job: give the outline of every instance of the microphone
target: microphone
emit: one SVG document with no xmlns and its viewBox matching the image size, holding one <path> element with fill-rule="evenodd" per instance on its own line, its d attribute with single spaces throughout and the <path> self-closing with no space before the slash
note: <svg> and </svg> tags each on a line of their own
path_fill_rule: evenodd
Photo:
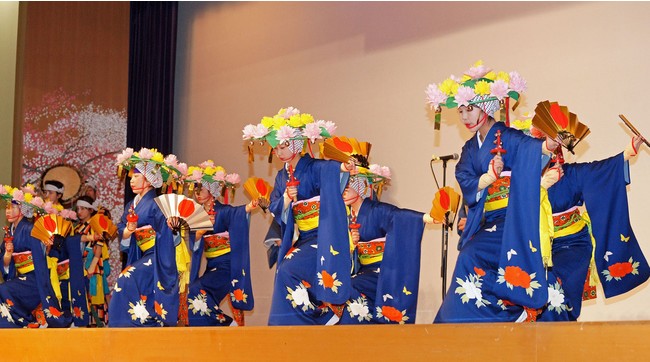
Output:
<svg viewBox="0 0 650 362">
<path fill-rule="evenodd" d="M 459 155 L 456 153 L 450 155 L 440 156 L 432 155 L 432 161 L 442 161 L 457 160 L 459 159 Z"/>
</svg>

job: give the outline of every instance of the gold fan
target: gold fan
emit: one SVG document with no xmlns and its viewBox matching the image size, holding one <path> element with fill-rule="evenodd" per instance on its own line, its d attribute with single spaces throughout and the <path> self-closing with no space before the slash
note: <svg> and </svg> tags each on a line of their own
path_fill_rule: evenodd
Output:
<svg viewBox="0 0 650 362">
<path fill-rule="evenodd" d="M 164 194 L 154 199 L 166 218 L 174 217 L 174 221 L 172 224 L 174 230 L 179 231 L 180 229 L 199 230 L 213 230 L 213 225 L 208 214 L 202 206 L 192 199 L 188 198 L 183 195 L 173 194 Z"/>
<path fill-rule="evenodd" d="M 112 221 L 105 214 L 97 213 L 88 220 L 88 225 L 89 223 L 91 229 L 95 234 L 104 235 L 104 232 L 106 232 L 109 240 L 114 239 L 117 233 L 117 228 Z"/>
<path fill-rule="evenodd" d="M 450 186 L 445 186 L 436 192 L 429 215 L 436 221 L 450 225 L 452 226 L 462 197 Z"/>
<path fill-rule="evenodd" d="M 65 237 L 69 235 L 72 229 L 72 224 L 70 221 L 59 215 L 53 214 L 49 214 L 41 217 L 36 220 L 32 229 L 31 236 L 39 240 L 46 245 L 51 245 L 52 241 L 51 238 L 55 235 L 59 235 Z"/>
<path fill-rule="evenodd" d="M 247 179 L 243 186 L 245 190 L 251 198 L 252 200 L 256 200 L 256 199 L 260 201 L 259 205 L 265 213 L 270 201 L 270 195 L 273 189 L 273 187 L 267 182 L 263 178 L 252 177 Z"/>
<path fill-rule="evenodd" d="M 352 156 L 359 166 L 368 167 L 368 159 L 371 148 L 371 144 L 367 142 L 361 142 L 354 138 L 349 138 L 344 136 L 328 138 L 321 145 L 321 154 L 324 158 L 338 161 L 343 163 L 347 162 Z"/>
<path fill-rule="evenodd" d="M 532 121 L 533 126 L 537 128 L 547 136 L 558 141 L 572 153 L 575 146 L 587 136 L 590 132 L 589 128 L 578 120 L 577 115 L 568 111 L 568 107 L 559 105 L 557 102 L 551 102 L 547 101 L 539 102 L 535 110 L 535 114 Z"/>
</svg>

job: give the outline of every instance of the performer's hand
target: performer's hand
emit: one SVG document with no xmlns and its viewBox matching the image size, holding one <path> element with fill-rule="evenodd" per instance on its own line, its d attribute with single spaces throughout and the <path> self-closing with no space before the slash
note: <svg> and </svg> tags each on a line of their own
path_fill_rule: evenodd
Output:
<svg viewBox="0 0 650 362">
<path fill-rule="evenodd" d="M 633 157 L 637 155 L 639 150 L 641 146 L 645 141 L 645 138 L 641 135 L 637 135 L 639 136 L 634 136 L 631 141 L 626 147 L 624 151 L 624 158 L 626 161 Z"/>
<path fill-rule="evenodd" d="M 425 224 L 429 224 L 436 223 L 434 224 L 439 224 L 442 222 L 433 219 L 429 214 L 425 213 L 423 215 L 423 221 Z"/>
<path fill-rule="evenodd" d="M 503 170 L 504 166 L 503 160 L 501 155 L 500 154 L 496 154 L 490 162 L 488 173 L 490 173 L 496 178 L 498 178 Z"/>
<path fill-rule="evenodd" d="M 460 218 L 458 224 L 457 229 L 462 232 L 464 230 L 466 223 L 467 218 Z"/>
<path fill-rule="evenodd" d="M 170 216 L 172 217 L 167 218 L 167 226 L 171 229 L 173 230 L 176 227 L 173 225 L 178 225 L 179 223 L 179 218 L 175 216 Z"/>
<path fill-rule="evenodd" d="M 547 136 L 546 139 L 545 143 L 545 147 L 548 151 L 552 152 L 555 151 L 560 144 L 558 141 Z"/>
<path fill-rule="evenodd" d="M 355 159 L 349 159 L 346 163 L 342 163 L 341 166 L 341 171 L 344 172 L 349 172 L 351 176 L 352 175 L 355 175 L 359 173 L 358 169 L 354 160 Z"/>
<path fill-rule="evenodd" d="M 257 199 L 258 205 L 258 206 L 264 210 L 268 209 L 271 201 L 265 198 L 261 197 Z"/>
<path fill-rule="evenodd" d="M 126 230 L 130 231 L 128 236 L 135 231 L 137 227 L 137 223 L 133 222 L 128 222 L 126 225 Z"/>
<path fill-rule="evenodd" d="M 246 212 L 246 213 L 250 213 L 253 210 L 258 207 L 258 199 L 253 199 L 247 204 L 245 208 Z"/>
<path fill-rule="evenodd" d="M 290 200 L 296 201 L 297 199 L 297 187 L 295 186 L 288 186 L 285 192 L 287 196 Z"/>
<path fill-rule="evenodd" d="M 357 245 L 360 239 L 359 230 L 357 229 L 351 229 L 350 232 L 352 241 L 355 246 Z"/>
<path fill-rule="evenodd" d="M 197 230 L 195 235 L 195 239 L 198 240 L 204 236 L 207 231 L 208 230 Z"/>
<path fill-rule="evenodd" d="M 5 255 L 9 254 L 10 257 L 14 250 L 14 246 L 13 242 L 7 241 L 5 243 Z"/>
<path fill-rule="evenodd" d="M 547 189 L 554 185 L 558 181 L 560 180 L 563 175 L 563 170 L 560 165 L 556 165 L 548 169 L 544 174 L 541 179 L 540 185 L 544 188 Z"/>
</svg>

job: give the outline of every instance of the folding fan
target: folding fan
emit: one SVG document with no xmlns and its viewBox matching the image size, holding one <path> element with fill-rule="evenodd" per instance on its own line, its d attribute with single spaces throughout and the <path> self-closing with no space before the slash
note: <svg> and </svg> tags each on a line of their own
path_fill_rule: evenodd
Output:
<svg viewBox="0 0 650 362">
<path fill-rule="evenodd" d="M 438 190 L 435 195 L 429 215 L 435 220 L 442 223 L 453 224 L 460 203 L 461 197 L 451 186 L 447 186 Z"/>
<path fill-rule="evenodd" d="M 208 214 L 203 207 L 195 201 L 182 195 L 174 194 L 164 194 L 154 199 L 166 218 L 175 217 L 175 221 L 176 225 L 172 224 L 174 230 L 179 231 L 180 229 L 193 230 L 213 230 L 213 225 Z"/>
<path fill-rule="evenodd" d="M 250 177 L 252 178 L 247 179 L 243 186 L 245 190 L 253 200 L 258 199 L 263 199 L 266 200 L 259 205 L 265 212 L 268 207 L 268 203 L 270 202 L 270 195 L 273 189 L 271 185 L 263 179 L 255 177 Z"/>
<path fill-rule="evenodd" d="M 46 245 L 51 245 L 51 238 L 55 235 L 59 235 L 65 237 L 69 235 L 72 229 L 72 222 L 59 215 L 53 214 L 48 214 L 39 218 L 34 222 L 34 226 L 31 233 L 31 236 L 41 241 Z"/>
<path fill-rule="evenodd" d="M 545 135 L 558 141 L 572 153 L 576 145 L 590 133 L 589 128 L 578 120 L 577 115 L 568 111 L 568 107 L 559 105 L 557 102 L 541 101 L 537 106 L 535 110 L 535 115 L 532 121 L 533 126 L 542 131 Z"/>
<path fill-rule="evenodd" d="M 109 240 L 114 239 L 117 233 L 117 228 L 112 221 L 105 214 L 98 213 L 90 218 L 88 222 L 90 226 L 92 231 L 96 234 L 102 235 L 106 232 L 108 236 Z"/>
<path fill-rule="evenodd" d="M 330 138 L 324 141 L 322 145 L 321 154 L 325 158 L 335 160 L 343 163 L 348 162 L 349 159 L 355 155 L 358 155 L 355 157 L 363 166 L 363 163 L 368 163 L 368 159 L 371 148 L 371 144 L 367 142 L 361 142 L 354 138 L 350 138 L 342 136 L 340 137 L 336 137 Z"/>
</svg>

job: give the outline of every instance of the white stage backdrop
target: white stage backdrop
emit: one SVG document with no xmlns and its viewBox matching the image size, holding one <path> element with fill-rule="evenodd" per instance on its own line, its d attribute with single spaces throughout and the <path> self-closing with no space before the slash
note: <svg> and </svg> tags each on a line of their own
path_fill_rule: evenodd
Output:
<svg viewBox="0 0 650 362">
<path fill-rule="evenodd" d="M 518 70 L 528 82 L 528 90 L 517 113 L 533 110 L 537 102 L 548 98 L 569 106 L 593 131 L 568 161 L 588 161 L 608 157 L 621 151 L 632 135 L 617 118 L 622 112 L 650 137 L 646 108 L 650 50 L 646 43 L 650 28 L 646 16 L 650 11 L 649 3 L 429 2 L 368 2 L 202 3 L 180 2 L 175 110 L 176 124 L 175 153 L 187 163 L 198 163 L 210 157 L 230 171 L 240 173 L 243 180 L 254 175 L 272 182 L 280 163 L 267 164 L 261 150 L 250 165 L 240 131 L 247 123 L 257 123 L 262 116 L 275 114 L 282 107 L 291 106 L 338 124 L 338 133 L 372 142 L 371 162 L 391 166 L 394 184 L 384 194 L 383 201 L 426 212 L 436 190 L 429 166 L 430 156 L 457 153 L 470 134 L 459 124 L 456 112 L 444 111 L 441 131 L 434 131 L 432 115 L 425 104 L 426 85 L 461 73 L 479 59 L 496 70 Z M 429 225 L 424 233 L 417 323 L 431 323 L 441 303 L 440 252 L 441 228 Z M 256 211 L 251 220 L 251 258 L 256 307 L 247 320 L 249 325 L 265 325 L 269 311 L 273 272 L 267 268 L 262 240 L 271 216 Z M 650 290 L 645 284 L 632 292 L 608 301 L 601 297 L 585 304 L 581 321 L 650 319 L 647 303 Z M 644 208 L 650 200 L 646 185 L 650 184 L 650 153 L 645 148 L 631 166 L 633 183 L 628 190 L 633 226 L 645 252 L 650 253 L 650 228 Z M 458 236 L 453 232 L 450 239 L 449 277 L 453 272 Z M 248 202 L 243 190 L 239 190 L 234 204 Z M 453 162 L 446 176 L 456 188 Z M 437 176 L 442 177 L 440 165 L 436 165 Z"/>
</svg>

